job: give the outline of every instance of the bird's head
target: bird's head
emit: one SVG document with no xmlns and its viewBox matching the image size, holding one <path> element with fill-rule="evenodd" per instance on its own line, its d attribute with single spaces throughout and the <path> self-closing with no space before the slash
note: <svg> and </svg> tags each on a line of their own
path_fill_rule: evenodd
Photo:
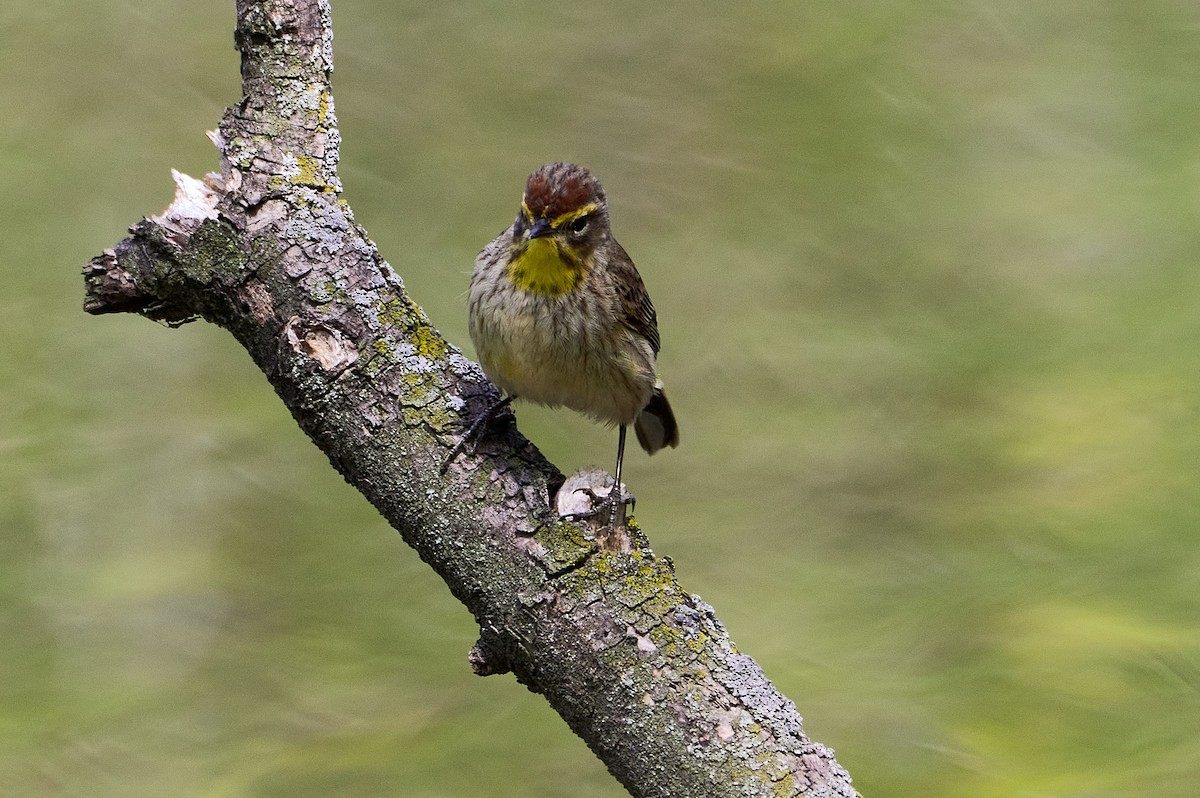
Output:
<svg viewBox="0 0 1200 798">
<path fill-rule="evenodd" d="M 581 166 L 559 162 L 543 166 L 529 176 L 517 218 L 512 228 L 513 262 L 513 278 L 521 287 L 540 293 L 562 293 L 576 287 L 591 264 L 592 256 L 609 235 L 608 207 L 603 188 L 593 175 Z"/>
</svg>

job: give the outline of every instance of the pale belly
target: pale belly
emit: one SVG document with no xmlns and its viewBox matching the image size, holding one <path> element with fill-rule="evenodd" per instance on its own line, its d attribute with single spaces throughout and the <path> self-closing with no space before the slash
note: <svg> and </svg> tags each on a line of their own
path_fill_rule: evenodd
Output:
<svg viewBox="0 0 1200 798">
<path fill-rule="evenodd" d="M 471 333 L 483 367 L 490 379 L 505 393 L 548 406 L 566 406 L 604 422 L 631 425 L 650 398 L 655 379 L 653 354 L 648 343 L 618 324 L 603 330 L 580 322 L 583 313 L 550 313 L 535 302 L 527 302 L 519 312 L 498 313 L 484 302 L 472 309 Z"/>
</svg>

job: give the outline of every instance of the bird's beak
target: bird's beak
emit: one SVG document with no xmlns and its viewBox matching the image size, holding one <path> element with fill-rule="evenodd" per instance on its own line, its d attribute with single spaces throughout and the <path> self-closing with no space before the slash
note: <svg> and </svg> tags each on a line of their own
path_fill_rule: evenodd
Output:
<svg viewBox="0 0 1200 798">
<path fill-rule="evenodd" d="M 553 233 L 553 229 L 550 225 L 549 221 L 544 218 L 539 218 L 533 224 L 529 230 L 529 239 L 534 239 L 547 236 Z"/>
</svg>

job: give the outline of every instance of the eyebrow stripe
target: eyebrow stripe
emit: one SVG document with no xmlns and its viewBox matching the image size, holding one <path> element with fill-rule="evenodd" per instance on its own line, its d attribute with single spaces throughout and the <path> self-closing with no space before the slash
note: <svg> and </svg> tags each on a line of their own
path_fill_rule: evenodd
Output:
<svg viewBox="0 0 1200 798">
<path fill-rule="evenodd" d="M 581 208 L 561 215 L 551 221 L 551 226 L 557 228 L 563 224 L 596 211 L 599 206 L 595 203 L 589 203 Z"/>
</svg>

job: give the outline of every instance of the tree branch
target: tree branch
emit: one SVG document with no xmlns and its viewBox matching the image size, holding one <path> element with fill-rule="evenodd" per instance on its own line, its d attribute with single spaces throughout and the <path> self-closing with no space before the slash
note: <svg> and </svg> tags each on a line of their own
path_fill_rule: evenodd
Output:
<svg viewBox="0 0 1200 798">
<path fill-rule="evenodd" d="M 220 152 L 220 173 L 198 180 L 176 173 L 177 196 L 166 212 L 133 225 L 130 236 L 85 266 L 86 310 L 91 313 L 132 312 L 174 326 L 200 317 L 230 330 L 262 369 L 303 430 L 434 569 L 476 618 L 482 635 L 467 659 L 479 675 L 511 672 L 532 691 L 541 693 L 634 796 L 856 796 L 847 774 L 828 749 L 806 737 L 793 703 L 778 693 L 752 659 L 737 652 L 711 608 L 678 585 L 669 560 L 656 558 L 635 524 L 621 541 L 603 541 L 594 526 L 564 522 L 554 498 L 578 500 L 580 484 L 604 483 L 605 475 L 585 474 L 562 489 L 563 476 L 509 424 L 457 459 L 443 476 L 438 469 L 463 429 L 462 421 L 481 412 L 497 395 L 478 368 L 439 335 L 341 200 L 337 170 L 339 137 L 330 85 L 332 28 L 327 0 L 238 0 L 236 42 L 242 56 L 243 99 L 228 109 L 212 138 Z"/>
</svg>

